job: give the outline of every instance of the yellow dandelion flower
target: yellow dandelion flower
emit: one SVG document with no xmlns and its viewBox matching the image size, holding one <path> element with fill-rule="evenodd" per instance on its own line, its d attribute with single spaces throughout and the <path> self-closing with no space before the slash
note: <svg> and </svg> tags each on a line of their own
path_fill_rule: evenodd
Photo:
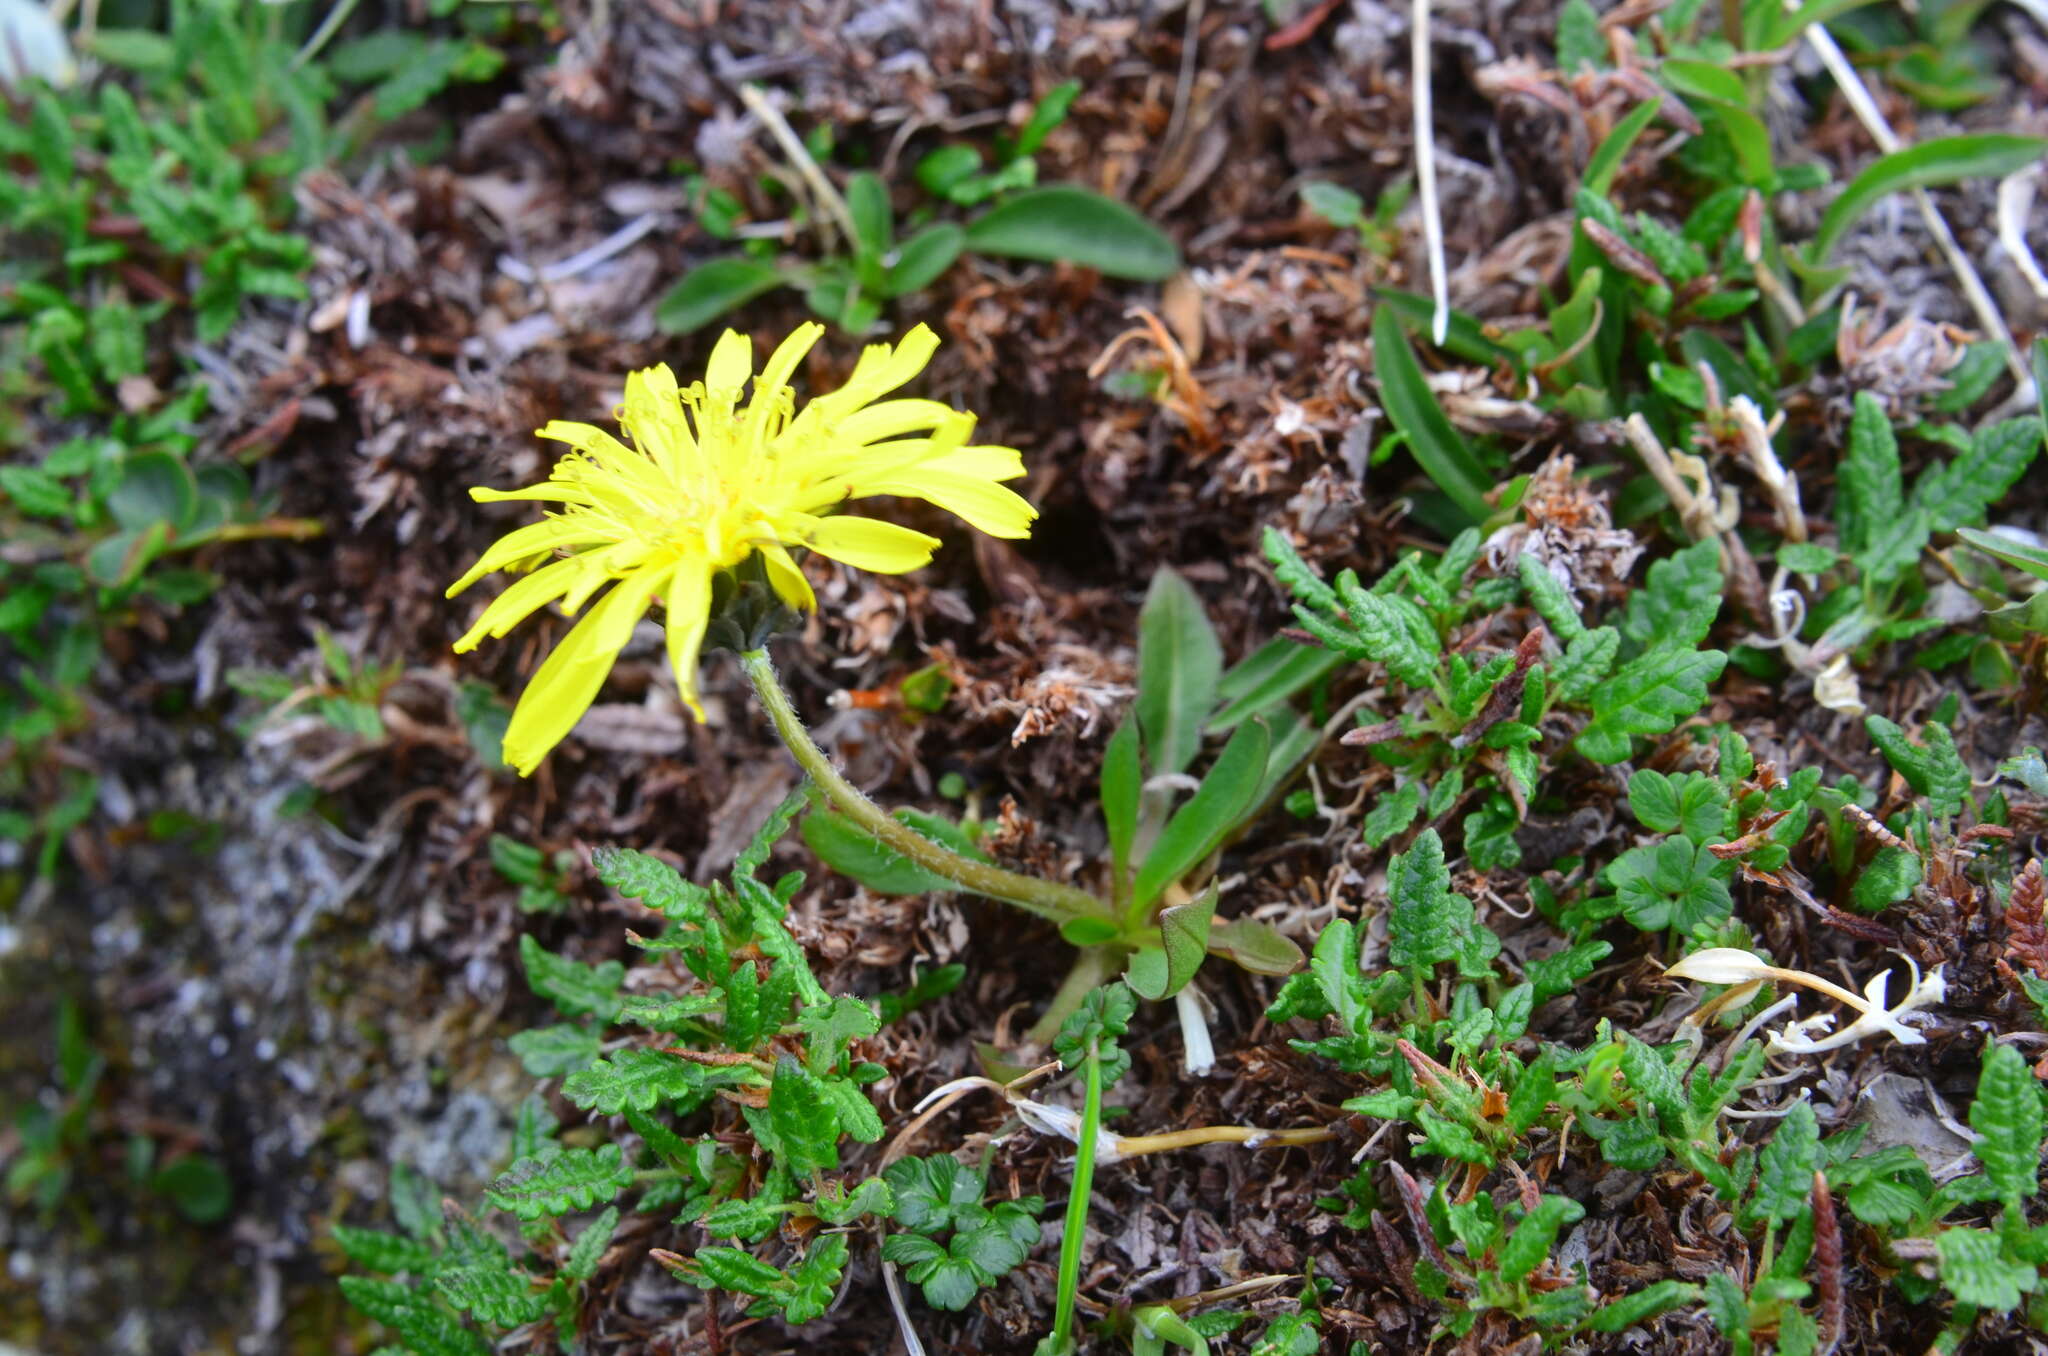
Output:
<svg viewBox="0 0 2048 1356">
<path fill-rule="evenodd" d="M 553 500 L 564 507 L 499 539 L 448 592 L 450 598 L 493 570 L 522 572 L 454 646 L 459 653 L 505 633 L 550 601 L 572 616 L 608 587 L 548 657 L 521 696 L 504 739 L 504 757 L 525 776 L 587 711 L 637 621 L 657 599 L 665 605 L 667 645 L 682 698 L 701 722 L 695 671 L 711 608 L 713 576 L 759 552 L 774 591 L 793 608 L 815 609 L 815 595 L 788 548 L 798 545 L 861 569 L 900 574 L 928 564 L 938 540 L 894 523 L 830 513 L 846 500 L 881 495 L 924 499 L 994 537 L 1027 538 L 1037 511 L 1002 483 L 1025 473 L 1016 449 L 968 444 L 976 417 L 929 399 L 880 399 L 923 371 L 939 341 L 921 324 L 895 345 L 869 345 L 841 389 L 812 399 L 799 411 L 787 382 L 824 327 L 805 323 L 781 343 L 756 377 L 748 338 L 728 330 L 713 348 L 704 380 L 683 390 L 665 364 L 629 374 L 617 417 L 629 442 L 587 424 L 554 420 L 537 434 L 570 445 L 545 482 L 510 491 L 472 488 L 474 500 Z"/>
</svg>

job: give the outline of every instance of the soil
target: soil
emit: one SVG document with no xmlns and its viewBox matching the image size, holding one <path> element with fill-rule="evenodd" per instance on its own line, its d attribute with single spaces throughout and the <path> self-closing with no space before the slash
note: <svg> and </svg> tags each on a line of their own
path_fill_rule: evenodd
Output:
<svg viewBox="0 0 2048 1356">
<path fill-rule="evenodd" d="M 1336 181 L 1371 202 L 1411 169 L 1408 12 L 1369 2 L 1303 5 L 1296 29 L 1277 29 L 1261 5 L 651 0 L 561 7 L 560 38 L 397 126 L 365 161 L 303 182 L 300 223 L 320 252 L 309 305 L 255 314 L 218 349 L 229 374 L 207 446 L 244 457 L 281 513 L 320 519 L 323 537 L 218 548 L 203 562 L 226 582 L 204 606 L 142 613 L 112 636 L 90 728 L 64 755 L 105 779 L 99 815 L 69 837 L 70 867 L 16 901 L 0 949 L 0 1085 L 12 1100 L 45 1095 L 59 995 L 78 1001 L 108 1067 L 91 1152 L 58 1210 L 5 1215 L 0 1336 L 41 1353 L 369 1352 L 373 1329 L 339 1300 L 333 1222 L 387 1225 L 388 1166 L 406 1163 L 467 1204 L 502 1165 L 527 1079 L 503 1038 L 549 1018 L 518 970 L 521 934 L 587 960 L 622 956 L 638 911 L 593 880 L 587 849 L 619 843 L 715 874 L 796 777 L 726 655 L 705 664 L 706 725 L 690 722 L 663 678 L 658 628 L 643 624 L 587 726 L 528 780 L 480 764 L 457 711 L 464 682 L 514 694 L 566 623 L 542 618 L 466 657 L 450 652 L 483 600 L 443 590 L 527 505 L 472 506 L 464 489 L 538 480 L 548 456 L 531 431 L 552 417 L 601 421 L 632 367 L 700 368 L 715 333 L 660 335 L 653 302 L 689 265 L 725 251 L 687 211 L 674 166 L 688 160 L 774 221 L 758 174 L 782 161 L 737 97 L 748 80 L 780 90 L 798 130 L 829 124 L 838 161 L 896 172 L 945 138 L 1017 123 L 1033 99 L 1068 77 L 1083 91 L 1040 153 L 1040 173 L 1130 200 L 1178 239 L 1189 268 L 1161 290 L 1069 268 L 972 258 L 890 311 L 887 331 L 926 321 L 946 340 L 918 392 L 981 414 L 980 438 L 1023 449 L 1041 521 L 1029 542 L 994 542 L 916 504 L 899 517 L 946 542 L 930 569 L 894 578 L 810 562 L 821 610 L 775 652 L 820 740 L 883 803 L 934 806 L 948 772 L 1014 823 L 1013 856 L 1073 872 L 1100 849 L 1088 787 L 1131 686 L 1136 612 L 1154 568 L 1173 566 L 1199 589 L 1234 660 L 1289 621 L 1258 542 L 1275 525 L 1323 567 L 1372 574 L 1437 535 L 1406 513 L 1414 468 L 1367 457 L 1387 429 L 1371 374 L 1372 287 L 1425 288 L 1416 209 L 1385 259 L 1300 209 L 1303 182 Z M 1217 964 L 1203 973 L 1220 1060 L 1207 1076 L 1182 1072 L 1179 1028 L 1164 1006 L 1140 1011 L 1120 1125 L 1149 1133 L 1207 1124 L 1339 1127 L 1335 1142 L 1287 1150 L 1210 1147 L 1107 1167 L 1097 1174 L 1083 1293 L 1087 1314 L 1272 1274 L 1325 1276 L 1328 1350 L 1425 1351 L 1435 1320 L 1411 1288 L 1413 1240 L 1348 1228 L 1327 1208 L 1372 1129 L 1338 1105 L 1363 1090 L 1263 1019 L 1274 983 Z M 1436 6 L 1434 88 L 1454 302 L 1505 328 L 1530 322 L 1562 280 L 1573 190 L 1587 155 L 1633 95 L 1549 72 L 1556 4 Z M 878 1104 L 894 1130 L 928 1090 L 977 1069 L 975 1042 L 1015 1038 L 1062 978 L 1067 950 L 1043 925 L 964 898 L 879 899 L 818 868 L 792 835 L 770 869 L 811 869 L 794 924 L 832 992 L 901 991 L 915 966 L 962 961 L 967 982 L 875 1043 Z M 1688 1174 L 1622 1175 L 1581 1156 L 1549 1183 L 1589 1209 L 1563 1246 L 1605 1294 L 1746 1265 L 1748 1244 Z M 1354 823 L 1274 816 L 1234 851 L 1232 913 L 1259 915 L 1305 944 L 1329 917 L 1375 913 L 1386 867 Z M 992 1182 L 1054 1202 L 1034 1258 L 961 1316 L 914 1308 L 929 1351 L 1025 1352 L 1046 1329 L 1067 1146 L 1019 1133 L 994 1146 Z M 1511 950 L 1532 944 L 1527 878 L 1566 852 L 1604 861 L 1631 843 L 1621 769 L 1578 767 L 1524 831 L 1523 869 L 1458 875 Z M 709 1351 L 703 1307 L 645 1255 L 699 1241 L 661 1225 L 607 1258 L 583 1337 L 589 1351 Z M 1877 775 L 1861 726 L 1796 689 L 1731 678 L 1713 711 L 1786 765 Z M 1958 1016 L 1921 1047 L 1852 1047 L 1807 1073 L 1829 1129 L 1881 1078 L 1967 1104 L 1981 1038 Z M 1882 216 L 1846 247 L 1882 320 L 1970 321 L 1911 211 Z M 377 695 L 388 737 L 364 741 L 301 708 L 269 716 L 226 682 L 236 667 L 276 669 L 319 684 L 322 629 L 361 665 L 390 667 Z M 903 1351 L 870 1248 L 858 1247 L 840 1302 L 801 1333 L 723 1313 L 722 1350 Z M 1677 1020 L 1644 939 L 1629 929 L 1600 973 L 1535 1020 L 1547 1039 L 1585 1039 L 1601 1016 L 1653 1039 Z M 229 1218 L 200 1230 L 122 1175 L 133 1134 L 223 1160 L 235 1186 Z M 1595 431 L 1540 414 L 1478 372 L 1469 422 L 1512 438 L 1514 471 L 1623 455 Z M 1852 1235 L 1845 1352 L 1924 1349 L 1942 1315 L 1902 1304 Z M 1875 151 L 1818 79 L 1779 72 L 1793 146 L 1844 178 Z M 1739 887 L 1738 911 L 1776 951 L 1821 971 L 1872 943 L 1814 925 L 1777 892 Z M 2043 80 L 2018 11 L 1990 23 L 2008 59 L 2007 101 L 1958 115 L 1962 126 L 2040 130 Z M 493 833 L 571 856 L 565 911 L 528 917 L 486 853 Z M 1963 750 L 1978 772 L 2043 732 L 2038 685 L 2015 707 L 1964 694 Z M 933 661 L 953 672 L 956 696 L 932 717 L 831 706 L 834 693 L 879 691 Z M 1913 725 L 1951 685 L 1902 664 L 1863 675 L 1870 708 Z M 993 1099 L 967 1099 L 921 1131 L 919 1152 L 981 1148 L 1005 1122 Z M 1936 195 L 1972 257 L 1995 253 L 1989 183 Z M 1726 1345 L 1695 1307 L 1638 1329 L 1632 1349 L 1717 1352 Z M 1186 365 L 1166 401 L 1121 396 L 1091 367 L 1134 326 L 1112 368 Z M 522 281 L 651 212 L 655 229 L 602 263 L 547 286 Z M 1375 791 L 1363 752 L 1334 750 L 1318 771 L 1332 804 Z M 793 292 L 746 307 L 743 327 L 765 346 L 806 316 Z M 1668 206 L 1654 162 L 1632 158 L 1615 191 L 1625 209 Z M 845 375 L 858 346 L 834 332 L 802 374 L 819 391 Z M 2002 264 L 1991 275 L 2023 339 L 2040 307 Z M 1506 1322 L 1480 1324 L 1462 1350 L 1536 1350 Z M 1815 427 L 1839 426 L 1850 385 L 1814 391 Z M 1908 139 L 1944 128 L 1895 99 L 1887 109 Z M 400 148 L 445 126 L 453 144 L 422 166 Z M 2018 1351 L 2018 1333 L 1988 1319 L 1974 1349 Z M 2013 520 L 2041 527 L 2040 477 L 2012 505 Z M 1632 528 L 1652 559 L 1675 546 L 1650 519 Z M 1987 995 L 1972 1015 L 2003 1030 L 2019 1020 Z M 1904 1133 L 1925 1132 L 1931 1112 L 1902 1098 Z M 1817 440 L 1805 483 L 1824 485 L 1831 454 Z M 1398 1135 L 1375 1139 L 1372 1157 L 1407 1159 Z M 1250 1306 L 1285 1308 L 1293 1283 Z"/>
</svg>

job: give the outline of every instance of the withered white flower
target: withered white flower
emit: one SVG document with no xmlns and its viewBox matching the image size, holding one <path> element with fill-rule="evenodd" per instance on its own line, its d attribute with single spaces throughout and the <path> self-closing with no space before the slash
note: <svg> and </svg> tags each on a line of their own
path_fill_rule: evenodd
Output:
<svg viewBox="0 0 2048 1356">
<path fill-rule="evenodd" d="M 1859 1012 L 1857 1019 L 1842 1030 L 1817 1039 L 1812 1033 L 1828 1031 L 1835 1023 L 1835 1013 L 1825 1012 L 1791 1022 L 1766 1038 L 1771 1050 L 1810 1054 L 1841 1048 L 1881 1032 L 1905 1044 L 1924 1044 L 1925 1036 L 1905 1023 L 1906 1016 L 1945 999 L 1946 985 L 1941 966 L 1923 977 L 1916 963 L 1906 957 L 1912 976 L 1907 992 L 1895 1006 L 1886 1004 L 1889 970 L 1871 978 L 1860 995 L 1810 972 L 1771 965 L 1761 957 L 1740 948 L 1706 948 L 1683 958 L 1666 970 L 1667 976 L 1707 983 L 1741 986 L 1744 1000 L 1762 981 L 1776 981 L 1818 991 Z"/>
</svg>

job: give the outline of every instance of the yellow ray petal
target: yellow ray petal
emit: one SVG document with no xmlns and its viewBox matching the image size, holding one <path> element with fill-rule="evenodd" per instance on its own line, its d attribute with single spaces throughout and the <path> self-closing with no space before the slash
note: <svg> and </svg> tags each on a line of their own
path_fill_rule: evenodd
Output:
<svg viewBox="0 0 2048 1356">
<path fill-rule="evenodd" d="M 514 563 L 570 546 L 592 544 L 601 540 L 587 524 L 570 517 L 552 517 L 514 530 L 490 546 L 472 568 L 447 590 L 446 596 L 451 598 L 488 573 Z"/>
<path fill-rule="evenodd" d="M 707 364 L 705 383 L 709 390 L 723 394 L 729 393 L 736 397 L 752 373 L 752 346 L 750 340 L 736 331 L 725 330 L 714 347 Z"/>
<path fill-rule="evenodd" d="M 702 641 L 706 631 L 711 597 L 710 572 L 690 562 L 674 571 L 667 597 L 666 635 L 668 652 L 681 698 L 701 724 L 705 719 L 697 689 L 697 672 Z"/>
<path fill-rule="evenodd" d="M 573 504 L 586 505 L 595 502 L 595 496 L 590 487 L 565 480 L 551 480 L 512 490 L 498 490 L 485 487 L 473 487 L 469 492 L 475 502 L 531 501 L 553 500 Z"/>
<path fill-rule="evenodd" d="M 551 563 L 517 580 L 499 594 L 482 612 L 471 627 L 452 647 L 458 652 L 472 651 L 484 636 L 501 637 L 531 613 L 571 588 L 589 567 L 585 557 L 574 557 Z"/>
<path fill-rule="evenodd" d="M 836 516 L 815 520 L 806 530 L 807 544 L 820 553 L 858 568 L 883 573 L 903 573 L 927 565 L 940 540 L 896 524 L 858 517 Z"/>
<path fill-rule="evenodd" d="M 521 695 L 503 738 L 503 754 L 522 776 L 529 775 L 545 755 L 576 725 L 593 701 L 638 618 L 643 614 L 652 595 L 667 581 L 661 572 L 649 571 L 621 581 L 559 643 Z"/>
<path fill-rule="evenodd" d="M 682 410 L 676 380 L 668 365 L 662 364 L 628 374 L 620 421 L 643 452 L 655 462 L 671 482 L 675 482 L 694 455 L 695 445 Z"/>
<path fill-rule="evenodd" d="M 883 401 L 852 413 L 839 421 L 830 432 L 833 443 L 854 447 L 898 437 L 910 432 L 934 428 L 955 415 L 956 411 L 940 401 L 919 398 Z"/>
<path fill-rule="evenodd" d="M 1025 499 L 1003 486 L 984 480 L 922 469 L 898 482 L 865 485 L 862 489 L 863 494 L 886 494 L 923 499 L 959 517 L 987 535 L 1013 539 L 1027 538 L 1038 513 Z"/>
<path fill-rule="evenodd" d="M 817 607 L 815 594 L 803 572 L 783 546 L 770 542 L 759 547 L 770 583 L 779 597 L 792 608 L 802 611 L 815 611 Z"/>
</svg>

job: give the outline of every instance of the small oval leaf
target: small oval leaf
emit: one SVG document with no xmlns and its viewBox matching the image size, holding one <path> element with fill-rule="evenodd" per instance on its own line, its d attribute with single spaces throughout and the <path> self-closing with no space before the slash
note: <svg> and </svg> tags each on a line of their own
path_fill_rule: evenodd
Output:
<svg viewBox="0 0 2048 1356">
<path fill-rule="evenodd" d="M 656 305 L 655 321 L 662 330 L 685 335 L 786 282 L 782 273 L 770 266 L 749 258 L 734 256 L 711 261 L 688 272 Z"/>
<path fill-rule="evenodd" d="M 1109 276 L 1138 281 L 1161 281 L 1180 269 L 1179 250 L 1167 236 L 1132 208 L 1085 189 L 1060 183 L 1017 194 L 971 223 L 966 231 L 966 247 L 979 253 L 1052 262 L 1065 261 L 1093 268 Z"/>
</svg>

